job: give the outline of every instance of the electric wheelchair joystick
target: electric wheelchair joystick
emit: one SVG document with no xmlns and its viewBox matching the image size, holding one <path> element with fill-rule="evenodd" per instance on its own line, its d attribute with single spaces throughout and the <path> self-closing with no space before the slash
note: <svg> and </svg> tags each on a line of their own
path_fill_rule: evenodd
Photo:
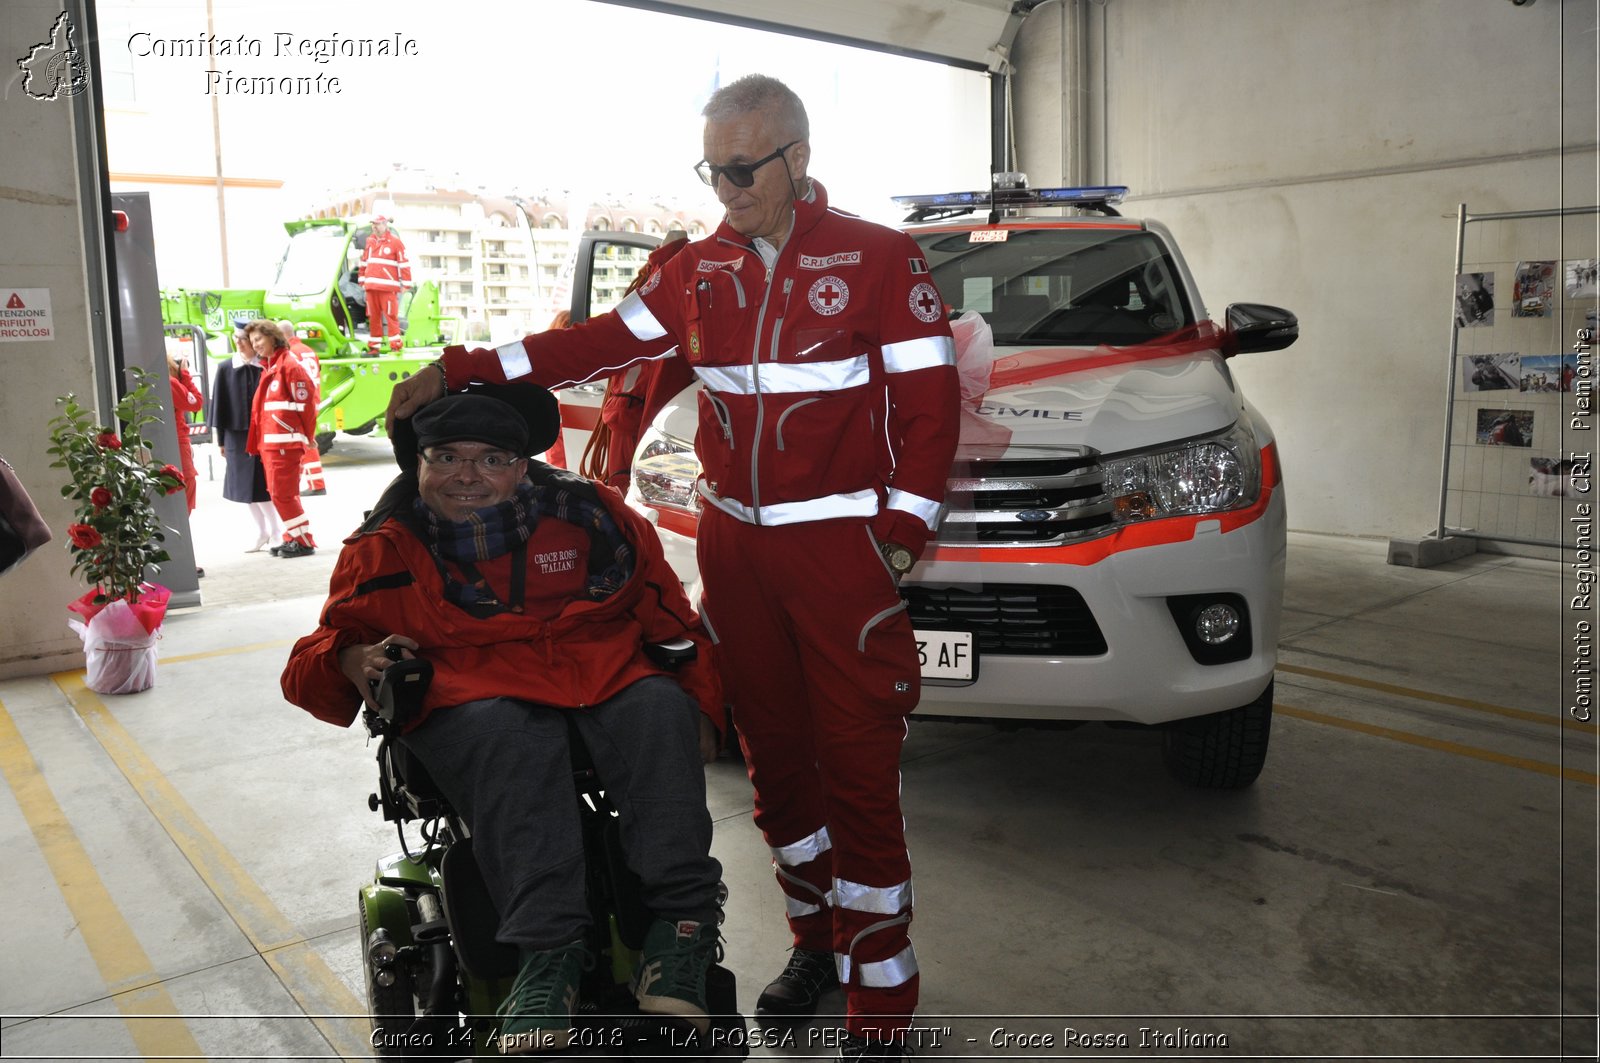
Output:
<svg viewBox="0 0 1600 1063">
<path fill-rule="evenodd" d="M 395 663 L 385 670 L 379 680 L 368 682 L 378 706 L 376 722 L 370 709 L 366 714 L 369 731 L 375 735 L 400 732 L 418 715 L 434 673 L 433 665 L 423 657 L 406 658 L 404 647 L 391 643 L 384 647 L 385 656 Z"/>
</svg>

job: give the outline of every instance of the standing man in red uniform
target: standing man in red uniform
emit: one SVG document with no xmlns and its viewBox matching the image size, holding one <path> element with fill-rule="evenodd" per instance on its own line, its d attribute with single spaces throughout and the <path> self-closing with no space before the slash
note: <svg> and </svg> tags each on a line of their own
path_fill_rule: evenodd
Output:
<svg viewBox="0 0 1600 1063">
<path fill-rule="evenodd" d="M 306 453 L 315 454 L 316 403 L 315 387 L 298 357 L 294 356 L 277 324 L 261 319 L 246 326 L 250 341 L 266 368 L 255 390 L 247 450 L 261 457 L 270 498 L 283 524 L 283 544 L 270 550 L 275 557 L 294 558 L 312 555 L 316 547 L 300 497 L 300 469 Z"/>
<path fill-rule="evenodd" d="M 416 374 L 394 390 L 389 415 L 406 416 L 450 387 L 527 377 L 551 387 L 616 372 L 639 360 L 682 356 L 702 382 L 697 440 L 704 511 L 698 534 L 703 619 L 712 633 L 755 790 L 755 820 L 770 847 L 796 945 L 787 968 L 760 996 L 755 1011 L 767 1020 L 809 1014 L 837 976 L 849 998 L 842 1059 L 899 1059 L 919 989 L 918 964 L 907 933 L 912 914 L 912 886 L 899 799 L 899 753 L 921 684 L 914 638 L 897 585 L 934 531 L 957 441 L 959 397 L 950 330 L 918 245 L 905 235 L 829 208 L 825 190 L 808 176 L 809 124 L 801 100 L 776 79 L 755 74 L 718 89 L 705 108 L 704 159 L 696 168 L 727 210 L 722 226 L 660 266 L 613 311 L 566 331 L 541 333 L 493 350 L 448 348 L 437 372 Z"/>
<path fill-rule="evenodd" d="M 320 361 L 314 349 L 299 338 L 293 322 L 287 318 L 277 322 L 288 344 L 290 350 L 299 360 L 313 384 L 313 408 L 320 408 Z M 307 452 L 301 468 L 301 496 L 318 496 L 326 494 L 325 474 L 320 459 L 320 452 L 314 444 L 315 438 L 313 433 L 313 445 Z"/>
<path fill-rule="evenodd" d="M 399 323 L 398 293 L 411 284 L 411 273 L 404 246 L 398 235 L 389 230 L 387 217 L 380 215 L 373 219 L 371 232 L 363 251 L 358 278 L 366 298 L 369 334 L 368 350 L 375 353 L 385 339 L 390 350 L 399 351 L 402 346 L 402 329 Z M 394 336 L 388 336 L 392 325 Z"/>
</svg>

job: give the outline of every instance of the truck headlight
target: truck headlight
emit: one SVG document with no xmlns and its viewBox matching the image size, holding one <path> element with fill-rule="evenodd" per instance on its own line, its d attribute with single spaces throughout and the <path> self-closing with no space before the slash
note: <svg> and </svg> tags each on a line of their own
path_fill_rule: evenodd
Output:
<svg viewBox="0 0 1600 1063">
<path fill-rule="evenodd" d="M 644 444 L 636 456 L 632 470 L 633 484 L 643 501 L 651 505 L 668 507 L 697 514 L 701 507 L 701 498 L 695 487 L 701 468 L 691 444 L 667 435 L 652 428 L 644 432 Z"/>
<path fill-rule="evenodd" d="M 1105 493 L 1112 502 L 1116 521 L 1122 523 L 1180 515 L 1215 513 L 1247 507 L 1258 499 L 1262 482 L 1259 446 L 1250 425 L 1242 421 L 1218 436 L 1192 441 L 1179 447 L 1101 462 Z"/>
</svg>

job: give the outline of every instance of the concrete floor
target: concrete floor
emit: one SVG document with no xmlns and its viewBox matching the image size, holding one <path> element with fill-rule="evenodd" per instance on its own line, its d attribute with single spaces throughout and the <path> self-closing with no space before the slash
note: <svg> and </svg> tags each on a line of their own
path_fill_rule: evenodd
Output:
<svg viewBox="0 0 1600 1063">
<path fill-rule="evenodd" d="M 1293 534 L 1271 756 L 1260 782 L 1245 793 L 1191 792 L 1163 773 L 1158 734 L 1104 727 L 1008 733 L 974 725 L 914 722 L 904 754 L 904 801 L 915 868 L 923 1056 L 958 1058 L 1593 1058 L 1596 990 L 1596 728 L 1562 721 L 1559 564 L 1482 553 L 1429 571 L 1388 567 L 1379 542 Z M 201 447 L 202 497 L 194 524 L 206 605 L 168 617 L 157 687 L 140 695 L 99 698 L 73 674 L 0 682 L 0 842 L 8 853 L 0 881 L 10 906 L 0 964 L 0 1057 L 23 1059 L 328 1059 L 368 1054 L 353 893 L 396 838 L 365 805 L 375 777 L 365 736 L 323 725 L 281 702 L 276 681 L 290 643 L 314 626 L 338 542 L 389 476 L 384 441 L 344 439 L 327 461 L 331 494 L 307 505 L 326 550 L 291 563 L 241 551 L 254 538 L 244 508 L 222 501 Z M 708 769 L 716 848 L 732 892 L 724 932 L 744 1011 L 783 960 L 788 940 L 741 765 L 723 760 Z M 818 1034 L 756 1051 L 755 1057 L 832 1058 Z"/>
</svg>

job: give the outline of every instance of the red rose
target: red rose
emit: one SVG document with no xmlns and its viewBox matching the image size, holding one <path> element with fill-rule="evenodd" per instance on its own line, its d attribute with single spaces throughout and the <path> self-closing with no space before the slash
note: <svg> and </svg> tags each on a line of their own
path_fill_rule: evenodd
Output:
<svg viewBox="0 0 1600 1063">
<path fill-rule="evenodd" d="M 100 432 L 96 437 L 96 444 L 101 447 L 107 449 L 120 449 L 122 445 L 120 438 L 116 433 L 108 431 Z"/>
<path fill-rule="evenodd" d="M 111 492 L 106 488 L 102 486 L 94 488 L 91 492 L 90 499 L 93 505 L 98 509 L 103 509 L 111 503 L 112 499 Z"/>
<path fill-rule="evenodd" d="M 165 464 L 160 471 L 160 475 L 171 478 L 176 482 L 172 485 L 167 487 L 164 493 L 170 495 L 184 489 L 184 475 L 181 470 L 170 464 Z"/>
<path fill-rule="evenodd" d="M 81 549 L 89 549 L 101 545 L 103 540 L 99 532 L 90 525 L 78 523 L 69 524 L 67 531 L 69 538 L 73 544 Z"/>
</svg>

